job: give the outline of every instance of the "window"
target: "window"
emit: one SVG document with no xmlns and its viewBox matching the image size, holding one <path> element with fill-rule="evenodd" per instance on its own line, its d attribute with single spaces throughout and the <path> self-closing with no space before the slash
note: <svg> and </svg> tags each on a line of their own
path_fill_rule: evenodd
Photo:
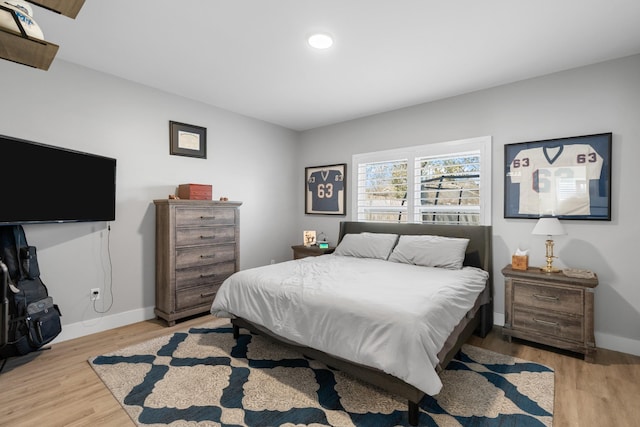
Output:
<svg viewBox="0 0 640 427">
<path fill-rule="evenodd" d="M 373 153 L 357 154 L 353 156 L 353 181 L 356 187 L 353 193 L 353 218 L 359 221 L 486 225 L 491 224 L 491 137 L 476 138 Z"/>
</svg>

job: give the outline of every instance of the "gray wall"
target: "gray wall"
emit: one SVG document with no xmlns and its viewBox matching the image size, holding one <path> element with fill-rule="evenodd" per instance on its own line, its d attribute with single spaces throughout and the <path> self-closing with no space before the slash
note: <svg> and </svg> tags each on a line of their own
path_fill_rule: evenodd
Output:
<svg viewBox="0 0 640 427">
<path fill-rule="evenodd" d="M 609 222 L 564 221 L 568 235 L 556 238 L 557 265 L 592 269 L 598 273 L 601 285 L 596 289 L 596 338 L 598 346 L 640 354 L 640 292 L 635 275 L 633 248 L 640 232 L 636 216 L 640 209 L 635 175 L 640 151 L 640 56 L 634 56 L 313 130 L 301 134 L 57 60 L 48 73 L 0 60 L 3 89 L 0 105 L 0 134 L 118 158 L 117 219 L 111 223 L 110 246 L 113 263 L 114 306 L 106 315 L 99 315 L 90 307 L 88 289 L 100 286 L 105 294 L 109 276 L 107 223 L 29 225 L 26 229 L 30 243 L 38 247 L 43 277 L 56 301 L 63 307 L 64 339 L 153 317 L 154 293 L 154 199 L 167 197 L 179 183 L 198 182 L 214 184 L 214 198 L 224 196 L 245 202 L 241 208 L 241 268 L 246 268 L 291 258 L 290 244 L 300 242 L 303 229 L 323 231 L 335 242 L 341 217 L 304 216 L 303 185 L 304 166 L 350 162 L 352 154 L 488 135 L 493 137 L 493 216 L 497 322 L 501 321 L 504 306 L 501 267 L 509 262 L 511 253 L 518 247 L 531 250 L 531 264 L 543 264 L 544 242 L 530 234 L 535 220 L 503 220 L 503 145 L 509 143 L 613 131 L 613 220 Z M 202 160 L 168 155 L 168 123 L 169 119 L 208 127 L 208 160 Z M 61 204 L 68 197 L 82 197 L 70 189 L 60 189 Z"/>
<path fill-rule="evenodd" d="M 507 220 L 503 219 L 504 144 L 606 132 L 613 132 L 612 179 L 612 222 L 563 221 L 568 235 L 555 238 L 557 265 L 591 269 L 598 274 L 601 283 L 596 290 L 595 326 L 597 346 L 640 354 L 640 288 L 637 277 L 635 246 L 640 235 L 640 197 L 637 185 L 640 153 L 640 56 L 633 56 L 403 109 L 313 130 L 302 133 L 299 157 L 298 179 L 302 182 L 304 166 L 340 163 L 347 163 L 350 170 L 352 154 L 490 135 L 493 139 L 492 218 L 494 241 L 495 312 L 498 323 L 504 319 L 504 289 L 501 268 L 510 262 L 510 256 L 517 248 L 530 249 L 530 265 L 542 265 L 544 260 L 544 240 L 530 234 L 536 220 Z M 338 222 L 344 218 L 309 216 L 300 214 L 298 233 L 305 229 L 322 230 L 333 242 L 337 238 Z M 351 193 L 349 193 L 346 220 L 351 218 Z M 304 200 L 299 198 L 297 212 L 304 212 Z M 353 191 L 352 183 L 348 181 L 348 192 Z"/>
<path fill-rule="evenodd" d="M 296 202 L 291 195 L 299 193 L 295 163 L 298 133 L 277 126 L 245 117 L 64 62 L 56 59 L 48 73 L 0 60 L 0 75 L 3 81 L 0 108 L 0 134 L 117 158 L 117 203 L 116 220 L 111 223 L 110 248 L 113 265 L 113 287 L 115 299 L 112 309 L 103 316 L 95 312 L 89 302 L 89 289 L 99 286 L 107 303 L 109 270 L 106 223 L 47 224 L 25 226 L 29 243 L 38 247 L 42 277 L 63 312 L 63 333 L 59 340 L 81 335 L 153 317 L 155 272 L 154 268 L 155 218 L 153 199 L 167 198 L 180 183 L 207 183 L 213 185 L 214 199 L 222 196 L 241 201 L 241 269 L 266 264 L 272 259 L 280 261 L 291 258 L 290 244 L 298 240 L 294 227 Z M 208 131 L 208 160 L 169 155 L 169 120 L 204 126 Z M 59 188 L 60 202 L 83 196 L 73 188 Z M 1 185 L 20 185 L 17 177 L 15 182 Z"/>
</svg>

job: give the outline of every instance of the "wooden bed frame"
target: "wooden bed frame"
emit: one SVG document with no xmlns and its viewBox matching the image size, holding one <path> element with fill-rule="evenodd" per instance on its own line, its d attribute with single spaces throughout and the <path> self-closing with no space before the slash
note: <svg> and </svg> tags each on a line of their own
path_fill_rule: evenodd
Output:
<svg viewBox="0 0 640 427">
<path fill-rule="evenodd" d="M 367 232 L 412 235 L 434 235 L 466 238 L 470 239 L 467 249 L 464 265 L 478 267 L 490 273 L 486 290 L 481 295 L 473 308 L 455 329 L 438 355 L 439 363 L 436 369 L 439 372 L 443 370 L 473 333 L 483 337 L 489 333 L 493 325 L 493 288 L 491 276 L 492 268 L 492 233 L 491 226 L 471 226 L 416 224 L 394 224 L 359 222 L 340 222 L 340 241 L 345 234 Z M 419 402 L 426 395 L 422 391 L 396 377 L 379 370 L 336 357 L 315 349 L 299 345 L 276 335 L 260 326 L 241 318 L 232 319 L 234 337 L 238 339 L 240 327 L 246 329 L 253 333 L 261 334 L 282 345 L 292 348 L 306 356 L 349 374 L 354 377 L 407 399 L 408 407 L 409 423 L 414 426 L 418 424 L 419 414 Z"/>
</svg>

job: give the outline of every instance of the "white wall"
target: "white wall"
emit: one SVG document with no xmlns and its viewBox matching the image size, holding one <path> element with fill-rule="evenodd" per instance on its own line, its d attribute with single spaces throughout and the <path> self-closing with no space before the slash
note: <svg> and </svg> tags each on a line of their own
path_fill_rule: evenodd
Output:
<svg viewBox="0 0 640 427">
<path fill-rule="evenodd" d="M 592 269 L 598 274 L 600 283 L 595 292 L 596 298 L 595 322 L 597 346 L 640 354 L 640 289 L 638 283 L 636 246 L 640 236 L 638 175 L 640 151 L 640 56 L 633 56 L 421 105 L 355 120 L 302 133 L 297 172 L 298 179 L 302 181 L 304 166 L 340 163 L 347 163 L 350 169 L 352 154 L 488 135 L 493 136 L 493 207 L 495 308 L 497 323 L 504 319 L 504 283 L 500 270 L 510 262 L 510 256 L 517 247 L 531 250 L 530 264 L 542 266 L 544 259 L 544 241 L 530 234 L 536 220 L 503 219 L 504 144 L 607 132 L 613 132 L 612 177 L 612 221 L 563 221 L 568 235 L 556 238 L 557 265 Z M 333 242 L 337 237 L 339 220 L 351 219 L 351 198 L 349 192 L 346 218 L 307 216 L 300 214 L 298 232 L 304 229 L 323 230 Z M 304 212 L 304 200 L 299 198 L 297 212 Z M 352 182 L 347 182 L 348 191 L 353 191 Z"/>
<path fill-rule="evenodd" d="M 89 289 L 102 287 L 104 302 L 108 302 L 109 271 L 106 223 L 49 224 L 24 226 L 29 243 L 37 246 L 42 277 L 63 313 L 63 331 L 60 340 L 152 317 L 155 303 L 155 211 L 152 199 L 167 198 L 180 183 L 208 183 L 213 185 L 214 198 L 225 196 L 244 203 L 240 208 L 241 228 L 241 268 L 268 264 L 271 259 L 282 261 L 291 257 L 290 245 L 298 240 L 294 230 L 296 201 L 293 196 L 301 193 L 295 164 L 298 134 L 278 126 L 245 117 L 61 61 L 56 59 L 48 73 L 0 60 L 0 73 L 3 83 L 0 105 L 0 134 L 117 158 L 117 197 L 116 220 L 111 223 L 110 249 L 113 265 L 114 305 L 105 316 L 95 313 L 89 302 Z M 169 155 L 169 120 L 207 127 L 208 136 L 207 160 Z M 71 188 L 60 188 L 60 200 L 83 197 Z M 16 181 L 1 185 L 19 185 L 19 176 Z"/>
</svg>

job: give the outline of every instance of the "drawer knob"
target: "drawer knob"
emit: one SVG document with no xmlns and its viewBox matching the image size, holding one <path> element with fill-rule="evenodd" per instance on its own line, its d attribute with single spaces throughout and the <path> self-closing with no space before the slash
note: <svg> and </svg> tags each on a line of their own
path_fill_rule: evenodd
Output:
<svg viewBox="0 0 640 427">
<path fill-rule="evenodd" d="M 200 238 L 201 239 L 215 239 L 216 237 L 215 235 L 211 236 L 205 236 L 201 235 Z"/>
<path fill-rule="evenodd" d="M 211 278 L 216 276 L 216 274 L 202 274 L 201 273 L 200 278 Z"/>
<path fill-rule="evenodd" d="M 549 301 L 559 301 L 559 297 L 557 296 L 550 296 L 537 294 L 533 294 L 534 297 L 538 299 Z"/>
<path fill-rule="evenodd" d="M 216 218 L 216 216 L 200 216 L 201 220 L 215 220 Z"/>
<path fill-rule="evenodd" d="M 215 258 L 216 255 L 215 254 L 203 255 L 205 254 L 199 256 L 201 257 L 199 258 L 204 259 Z"/>
<path fill-rule="evenodd" d="M 556 322 L 552 322 L 539 319 L 533 318 L 534 322 L 535 322 L 542 325 L 549 326 L 558 327 L 560 323 Z"/>
<path fill-rule="evenodd" d="M 202 299 L 203 298 L 208 298 L 214 296 L 215 296 L 216 293 L 214 292 L 210 292 L 212 293 L 204 293 L 200 295 Z"/>
</svg>

